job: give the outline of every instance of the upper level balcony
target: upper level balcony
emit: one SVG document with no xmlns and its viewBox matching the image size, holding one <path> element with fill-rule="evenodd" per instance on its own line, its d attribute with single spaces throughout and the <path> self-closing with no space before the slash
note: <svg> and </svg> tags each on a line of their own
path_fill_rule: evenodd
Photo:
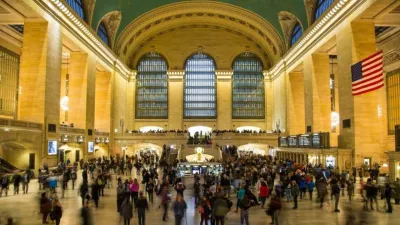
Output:
<svg viewBox="0 0 400 225">
<path fill-rule="evenodd" d="M 10 119 L 0 118 L 0 127 L 4 129 L 6 131 L 10 131 L 14 130 L 21 131 L 29 131 L 42 132 L 43 130 L 43 125 L 39 123 L 37 123 L 25 121 Z"/>
</svg>

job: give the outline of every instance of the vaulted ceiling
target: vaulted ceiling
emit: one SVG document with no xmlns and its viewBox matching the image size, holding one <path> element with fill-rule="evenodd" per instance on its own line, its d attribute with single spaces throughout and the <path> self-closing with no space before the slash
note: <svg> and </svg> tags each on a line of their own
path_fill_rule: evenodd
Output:
<svg viewBox="0 0 400 225">
<path fill-rule="evenodd" d="M 190 1 L 205 2 L 202 0 L 96 0 L 96 2 L 91 26 L 96 29 L 97 25 L 104 15 L 115 10 L 121 11 L 122 17 L 121 23 L 117 32 L 117 38 L 122 31 L 134 20 L 146 13 L 159 7 L 172 3 Z M 248 10 L 258 15 L 263 18 L 275 27 L 275 28 L 283 39 L 283 34 L 279 22 L 278 13 L 282 11 L 286 11 L 296 15 L 303 25 L 304 26 L 308 25 L 306 11 L 303 0 L 214 0 L 212 1 L 231 4 Z"/>
</svg>

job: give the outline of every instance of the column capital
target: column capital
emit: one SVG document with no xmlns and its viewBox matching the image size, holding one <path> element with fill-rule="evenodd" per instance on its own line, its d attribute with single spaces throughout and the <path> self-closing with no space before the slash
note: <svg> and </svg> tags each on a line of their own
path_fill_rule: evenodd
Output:
<svg viewBox="0 0 400 225">
<path fill-rule="evenodd" d="M 272 77 L 270 73 L 266 70 L 263 71 L 264 81 L 267 82 L 271 82 L 272 81 Z"/>
<path fill-rule="evenodd" d="M 183 80 L 183 78 L 185 74 L 185 70 L 169 70 L 168 69 L 167 74 L 169 80 L 174 80 L 179 81 Z"/>
<path fill-rule="evenodd" d="M 217 80 L 225 80 L 229 81 L 232 80 L 233 72 L 233 70 L 217 70 L 215 71 L 217 78 Z"/>
<path fill-rule="evenodd" d="M 128 74 L 128 82 L 134 82 L 136 80 L 137 72 L 138 74 L 137 70 L 132 70 L 130 74 Z"/>
</svg>

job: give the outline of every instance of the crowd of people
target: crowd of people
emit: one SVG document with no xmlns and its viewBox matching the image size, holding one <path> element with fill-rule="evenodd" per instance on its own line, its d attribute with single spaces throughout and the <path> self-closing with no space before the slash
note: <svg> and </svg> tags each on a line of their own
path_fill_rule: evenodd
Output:
<svg viewBox="0 0 400 225">
<path fill-rule="evenodd" d="M 172 209 L 176 225 L 181 224 L 182 220 L 186 219 L 187 202 L 193 197 L 196 210 L 200 215 L 200 224 L 224 224 L 228 213 L 232 211 L 240 214 L 240 224 L 249 225 L 253 207 L 262 208 L 271 219 L 271 224 L 277 224 L 279 220 L 279 213 L 285 205 L 292 204 L 293 211 L 299 208 L 298 201 L 317 201 L 321 208 L 325 205 L 333 205 L 333 212 L 340 213 L 339 203 L 346 195 L 350 203 L 355 202 L 353 198 L 357 194 L 359 200 L 363 201 L 363 207 L 365 211 L 384 209 L 378 206 L 379 198 L 384 200 L 386 213 L 392 213 L 393 209 L 391 201 L 394 197 L 396 205 L 400 203 L 400 180 L 390 184 L 382 175 L 377 178 L 373 174 L 365 183 L 363 178 L 357 181 L 354 172 L 340 171 L 334 168 L 324 168 L 320 165 L 316 165 L 275 158 L 271 156 L 251 155 L 238 156 L 233 150 L 227 147 L 222 163 L 223 169 L 221 174 L 195 174 L 193 180 L 185 180 L 177 174 L 177 162 L 161 164 L 161 160 L 145 160 L 140 157 L 103 157 L 71 163 L 70 161 L 60 162 L 56 168 L 49 168 L 45 165 L 39 169 L 38 179 L 41 191 L 40 202 L 40 211 L 42 215 L 42 223 L 46 224 L 52 219 L 56 225 L 60 224 L 64 209 L 61 203 L 66 189 L 77 188 L 81 199 L 82 205 L 80 214 L 84 225 L 94 224 L 90 209 L 99 207 L 101 198 L 108 198 L 103 192 L 113 192 L 116 188 L 117 211 L 123 220 L 125 225 L 130 225 L 133 217 L 133 213 L 137 213 L 138 225 L 146 225 L 146 214 L 152 204 L 157 204 L 162 211 L 163 221 L 169 221 L 168 208 Z M 10 183 L 14 183 L 14 194 L 18 194 L 20 183 L 23 183 L 23 193 L 27 193 L 30 180 L 28 170 L 23 173 L 1 177 L 2 187 L 0 194 L 7 192 Z M 186 188 L 193 188 L 193 196 L 184 195 Z M 78 179 L 82 181 L 78 188 L 75 186 Z M 132 178 L 132 171 L 136 171 L 136 178 Z M 168 151 L 166 145 L 163 151 Z M 154 201 L 158 197 L 160 201 Z"/>
</svg>

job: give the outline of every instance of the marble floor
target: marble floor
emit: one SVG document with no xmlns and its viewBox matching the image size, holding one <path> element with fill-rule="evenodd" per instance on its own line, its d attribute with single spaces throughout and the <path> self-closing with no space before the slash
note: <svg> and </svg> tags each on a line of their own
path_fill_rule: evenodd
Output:
<svg viewBox="0 0 400 225">
<path fill-rule="evenodd" d="M 299 206 L 297 210 L 292 209 L 293 206 L 291 202 L 283 201 L 283 208 L 279 215 L 279 225 L 286 225 L 319 224 L 328 225 L 347 224 L 396 225 L 400 224 L 400 205 L 393 205 L 394 209 L 392 214 L 388 214 L 384 212 L 384 202 L 379 200 L 380 211 L 362 212 L 362 203 L 357 195 L 351 204 L 344 196 L 340 201 L 340 213 L 333 212 L 334 201 L 325 203 L 323 209 L 319 208 L 319 204 L 313 201 L 307 199 L 299 201 Z M 41 192 L 38 189 L 38 185 L 37 180 L 32 180 L 30 184 L 30 189 L 28 194 L 13 195 L 10 189 L 8 197 L 0 197 L 0 224 L 6 224 L 5 219 L 11 216 L 15 219 L 13 224 L 22 225 L 37 225 L 41 224 L 41 216 L 39 213 L 39 196 Z M 116 201 L 115 176 L 113 188 L 105 189 L 105 196 L 100 198 L 99 208 L 93 208 L 92 211 L 94 225 L 116 225 L 123 224 L 117 212 Z M 76 188 L 72 191 L 71 184 L 65 194 L 65 198 L 60 199 L 63 209 L 63 216 L 61 220 L 61 225 L 76 225 L 81 224 L 80 213 L 81 201 Z M 162 222 L 162 210 L 158 208 L 159 203 L 159 199 L 155 197 L 154 202 L 146 216 L 146 224 L 152 225 L 159 224 L 163 224 L 167 225 L 174 224 L 173 213 L 169 211 L 169 222 Z M 193 204 L 191 185 L 187 184 L 188 189 L 185 193 L 185 199 L 188 204 L 187 218 L 183 220 L 183 225 L 200 224 L 200 216 Z M 255 225 L 262 225 L 269 224 L 270 219 L 260 207 L 253 207 L 250 211 L 250 224 Z M 240 214 L 233 211 L 229 213 L 225 224 L 230 225 L 240 225 Z M 137 224 L 137 216 L 136 214 L 130 224 Z M 235 204 L 234 194 L 231 194 L 232 199 Z M 57 189 L 59 197 L 61 189 Z M 175 196 L 175 191 L 170 192 Z"/>
</svg>

